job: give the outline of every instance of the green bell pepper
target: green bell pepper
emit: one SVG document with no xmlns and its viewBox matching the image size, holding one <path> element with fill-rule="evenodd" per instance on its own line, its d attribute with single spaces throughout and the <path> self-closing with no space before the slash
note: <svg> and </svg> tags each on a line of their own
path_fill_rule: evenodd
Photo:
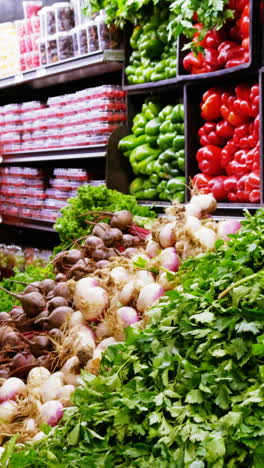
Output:
<svg viewBox="0 0 264 468">
<path fill-rule="evenodd" d="M 147 32 L 144 32 L 140 38 L 138 42 L 138 48 L 142 55 L 148 58 L 152 59 L 156 58 L 160 58 L 163 48 L 163 44 L 158 37 L 156 32 L 155 29 L 154 29 Z"/>
<path fill-rule="evenodd" d="M 134 65 L 130 65 L 126 67 L 125 72 L 127 76 L 132 75 L 134 76 L 136 73 L 136 66 Z"/>
<path fill-rule="evenodd" d="M 118 149 L 123 152 L 131 151 L 140 146 L 146 143 L 146 136 L 144 135 L 138 136 L 138 137 L 134 135 L 128 135 L 120 140 L 118 145 Z"/>
<path fill-rule="evenodd" d="M 184 203 L 185 199 L 185 192 L 183 191 L 179 191 L 171 195 L 171 199 L 172 201 L 176 201 L 180 203 Z"/>
<path fill-rule="evenodd" d="M 143 199 L 151 200 L 155 200 L 156 195 L 157 197 L 157 192 L 156 188 L 152 187 L 154 188 L 149 188 L 145 190 L 144 189 L 143 195 Z"/>
<path fill-rule="evenodd" d="M 177 160 L 178 167 L 183 173 L 185 170 L 185 159 L 181 157 L 180 156 Z"/>
<path fill-rule="evenodd" d="M 165 74 L 163 73 L 158 73 L 154 71 L 151 76 L 151 81 L 160 81 L 165 79 Z"/>
<path fill-rule="evenodd" d="M 171 121 L 174 123 L 184 122 L 184 108 L 183 104 L 176 104 L 178 105 L 174 106 L 171 117 Z"/>
<path fill-rule="evenodd" d="M 136 177 L 132 182 L 129 187 L 129 192 L 132 196 L 143 189 L 144 182 L 144 178 L 140 177 Z"/>
<path fill-rule="evenodd" d="M 137 161 L 133 161 L 133 164 L 131 163 L 133 169 L 136 175 L 137 174 L 150 175 L 150 168 L 149 163 L 150 163 L 156 159 L 155 155 L 153 153 L 146 158 L 138 162 Z"/>
<path fill-rule="evenodd" d="M 171 148 L 172 146 L 173 141 L 175 136 L 175 133 L 168 133 L 166 134 L 160 134 L 157 141 L 158 146 L 164 151 L 168 148 Z"/>
<path fill-rule="evenodd" d="M 165 44 L 166 44 L 168 40 L 168 36 L 167 25 L 163 23 L 163 24 L 160 25 L 157 30 L 157 33 L 159 40 Z"/>
<path fill-rule="evenodd" d="M 155 136 L 159 134 L 160 127 L 160 123 L 158 119 L 159 118 L 155 118 L 149 121 L 148 122 L 145 127 L 145 133 L 150 136 Z"/>
<path fill-rule="evenodd" d="M 150 157 L 154 157 L 152 158 L 155 159 L 158 157 L 159 151 L 152 148 L 147 144 L 143 144 L 143 145 L 137 147 L 132 150 L 130 157 L 130 163 L 137 163 Z M 140 138 L 142 137 L 137 137 Z"/>
<path fill-rule="evenodd" d="M 172 178 L 176 177 L 180 175 L 178 168 L 173 168 L 170 163 L 166 162 L 162 167 L 162 173 L 160 176 L 163 174 L 164 179 L 165 178 Z"/>
<path fill-rule="evenodd" d="M 185 145 L 185 137 L 182 135 L 176 135 L 174 139 L 173 140 L 173 148 L 176 152 L 182 149 L 184 149 Z"/>
<path fill-rule="evenodd" d="M 159 104 L 156 103 L 152 101 L 150 101 L 148 102 L 143 104 L 142 109 L 142 114 L 144 118 L 148 121 L 149 121 L 159 116 L 160 108 Z"/>
<path fill-rule="evenodd" d="M 158 117 L 161 122 L 165 122 L 163 121 L 167 120 L 167 117 L 170 117 L 173 109 L 173 106 L 169 105 L 166 106 L 166 107 L 162 109 L 163 110 L 159 113 Z"/>
<path fill-rule="evenodd" d="M 158 160 L 160 164 L 161 165 L 176 158 L 177 156 L 175 152 L 171 149 L 169 148 L 163 152 L 159 155 Z"/>
<path fill-rule="evenodd" d="M 152 184 L 153 187 L 153 185 L 155 186 L 159 184 L 160 180 L 159 176 L 155 173 L 153 173 L 151 174 L 149 179 Z M 156 162 L 155 160 L 154 165 Z"/>
<path fill-rule="evenodd" d="M 173 124 L 173 126 L 177 135 L 184 135 L 184 123 L 175 123 L 177 124 Z"/>
<path fill-rule="evenodd" d="M 169 191 L 165 188 L 162 192 L 159 193 L 159 199 L 163 201 L 169 201 L 171 200 L 171 196 Z"/>
<path fill-rule="evenodd" d="M 150 145 L 151 147 L 155 147 L 157 143 L 157 137 L 155 136 L 145 135 L 146 141 L 146 143 Z"/>
<path fill-rule="evenodd" d="M 185 177 L 181 176 L 177 177 L 176 177 L 169 180 L 167 184 L 167 189 L 172 193 L 178 192 L 180 191 L 184 191 L 185 189 L 186 180 Z"/>
<path fill-rule="evenodd" d="M 130 44 L 132 48 L 132 49 L 136 49 L 138 46 L 138 42 L 143 30 L 142 28 L 143 27 L 139 25 L 135 27 L 134 28 L 132 34 L 130 38 Z"/>
<path fill-rule="evenodd" d="M 166 180 L 162 180 L 158 185 L 157 187 L 157 191 L 160 192 L 164 191 L 165 190 L 167 186 L 167 182 Z"/>
</svg>

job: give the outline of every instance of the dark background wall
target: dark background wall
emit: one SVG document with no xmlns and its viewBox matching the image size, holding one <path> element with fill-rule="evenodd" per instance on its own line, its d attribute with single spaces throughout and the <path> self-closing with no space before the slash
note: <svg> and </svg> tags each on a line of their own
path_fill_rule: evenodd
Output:
<svg viewBox="0 0 264 468">
<path fill-rule="evenodd" d="M 21 19 L 24 17 L 23 10 L 23 1 L 21 0 L 0 0 L 0 23 L 9 21 L 13 21 L 17 19 Z M 47 6 L 51 5 L 56 2 L 62 2 L 66 0 L 43 0 L 43 6 Z"/>
</svg>

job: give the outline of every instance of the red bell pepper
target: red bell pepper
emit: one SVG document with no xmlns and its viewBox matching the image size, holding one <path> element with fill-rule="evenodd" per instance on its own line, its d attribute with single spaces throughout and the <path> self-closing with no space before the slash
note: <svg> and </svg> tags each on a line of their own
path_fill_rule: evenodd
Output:
<svg viewBox="0 0 264 468">
<path fill-rule="evenodd" d="M 225 141 L 229 139 L 233 136 L 234 130 L 234 129 L 227 121 L 221 120 L 223 121 L 218 122 L 216 126 L 216 132 L 218 136 L 223 138 Z M 221 146 L 220 144 L 219 146 Z"/>
<path fill-rule="evenodd" d="M 221 90 L 220 90 L 216 88 L 212 88 L 205 93 L 204 93 L 203 97 L 203 101 L 201 105 L 201 117 L 206 121 L 212 121 L 219 120 L 221 117 L 220 109 L 221 107 Z"/>
<path fill-rule="evenodd" d="M 254 171 L 250 173 L 245 175 L 239 179 L 238 184 L 238 192 L 237 190 L 238 197 L 241 202 L 247 202 L 256 203 L 260 201 L 260 178 L 259 171 Z"/>
<path fill-rule="evenodd" d="M 247 153 L 249 153 L 245 150 L 237 150 L 235 154 L 233 160 L 226 165 L 225 169 L 227 174 L 231 176 L 231 175 L 235 175 L 239 177 L 241 177 L 246 174 L 248 173 L 247 160 Z"/>
<path fill-rule="evenodd" d="M 249 8 L 249 4 L 250 3 L 246 4 L 243 10 L 240 18 L 238 22 L 238 24 L 241 36 L 244 39 L 249 37 L 250 31 L 250 21 L 249 14 L 250 16 Z"/>
<path fill-rule="evenodd" d="M 192 186 L 195 190 L 196 187 L 200 193 L 205 193 L 203 194 L 210 193 L 210 190 L 208 186 L 209 181 L 213 178 L 203 173 L 197 173 L 192 180 Z"/>
<path fill-rule="evenodd" d="M 212 194 L 217 201 L 222 201 L 226 200 L 228 192 L 226 190 L 224 185 L 226 177 L 226 176 L 221 175 L 223 176 L 218 176 L 211 179 L 211 181 L 209 181 L 208 186 L 211 191 Z"/>
<path fill-rule="evenodd" d="M 203 146 L 212 145 L 219 146 L 223 146 L 225 143 L 225 139 L 219 135 L 219 134 L 216 130 L 218 124 L 214 122 L 207 122 L 199 129 L 198 134 L 200 137 L 200 144 Z"/>
<path fill-rule="evenodd" d="M 250 148 L 250 142 L 249 137 L 253 132 L 253 127 L 252 123 L 250 124 L 246 123 L 248 124 L 243 124 L 235 128 L 234 131 L 233 140 L 236 145 L 241 148 Z"/>
<path fill-rule="evenodd" d="M 222 150 L 221 155 L 221 166 L 224 170 L 228 163 L 230 163 L 233 159 L 235 154 L 238 148 L 237 147 L 234 143 L 233 140 L 229 140 L 225 146 Z"/>
<path fill-rule="evenodd" d="M 222 171 L 221 164 L 221 148 L 213 145 L 207 145 L 207 146 L 200 148 L 197 153 L 196 157 L 198 164 L 199 169 L 203 172 L 208 175 L 213 176 L 221 175 Z"/>
</svg>

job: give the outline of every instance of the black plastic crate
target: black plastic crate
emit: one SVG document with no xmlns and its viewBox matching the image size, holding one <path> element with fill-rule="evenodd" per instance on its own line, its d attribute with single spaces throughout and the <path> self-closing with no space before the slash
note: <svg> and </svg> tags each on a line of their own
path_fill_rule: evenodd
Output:
<svg viewBox="0 0 264 468">
<path fill-rule="evenodd" d="M 219 78 L 224 79 L 239 78 L 243 79 L 243 75 L 251 71 L 258 71 L 259 67 L 264 63 L 264 53 L 263 49 L 264 43 L 264 14 L 263 10 L 264 8 L 260 0 L 250 0 L 250 57 L 249 62 L 231 68 L 218 70 L 216 71 L 194 75 L 188 73 L 183 67 L 183 58 L 191 51 L 182 51 L 183 47 L 188 41 L 182 34 L 179 38 L 178 43 L 177 68 L 177 74 L 178 80 L 182 82 L 193 81 L 199 81 L 203 79 Z"/>
<path fill-rule="evenodd" d="M 260 115 L 260 185 L 260 203 L 246 203 L 218 202 L 218 214 L 240 215 L 243 209 L 255 210 L 264 206 L 263 162 L 263 150 L 264 146 L 263 139 L 264 132 L 263 121 L 263 96 L 264 74 L 264 66 L 259 73 L 249 73 L 246 75 L 241 75 L 239 79 L 234 77 L 226 83 L 219 79 L 217 80 L 210 78 L 210 80 L 205 82 L 202 78 L 199 82 L 185 84 L 184 89 L 185 126 L 185 148 L 186 162 L 185 170 L 187 183 L 189 184 L 191 180 L 196 174 L 201 172 L 196 161 L 196 153 L 201 146 L 199 141 L 198 130 L 205 122 L 201 117 L 200 104 L 202 100 L 202 94 L 212 87 L 234 87 L 239 84 L 244 83 L 248 83 L 253 84 L 258 82 L 260 86 L 260 107 L 259 111 Z M 187 195 L 187 200 L 191 199 L 189 189 Z"/>
</svg>

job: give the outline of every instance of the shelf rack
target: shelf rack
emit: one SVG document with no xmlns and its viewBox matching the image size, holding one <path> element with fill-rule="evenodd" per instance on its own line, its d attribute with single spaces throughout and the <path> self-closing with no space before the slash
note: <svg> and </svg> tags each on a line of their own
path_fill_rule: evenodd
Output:
<svg viewBox="0 0 264 468">
<path fill-rule="evenodd" d="M 63 148 L 32 151 L 27 151 L 11 153 L 3 153 L 2 158 L 1 164 L 3 165 L 30 163 L 49 162 L 47 161 L 54 162 L 68 160 L 82 160 L 96 158 L 105 158 L 107 149 L 106 145 L 87 145 L 89 146 L 77 147 L 71 147 Z"/>
</svg>

